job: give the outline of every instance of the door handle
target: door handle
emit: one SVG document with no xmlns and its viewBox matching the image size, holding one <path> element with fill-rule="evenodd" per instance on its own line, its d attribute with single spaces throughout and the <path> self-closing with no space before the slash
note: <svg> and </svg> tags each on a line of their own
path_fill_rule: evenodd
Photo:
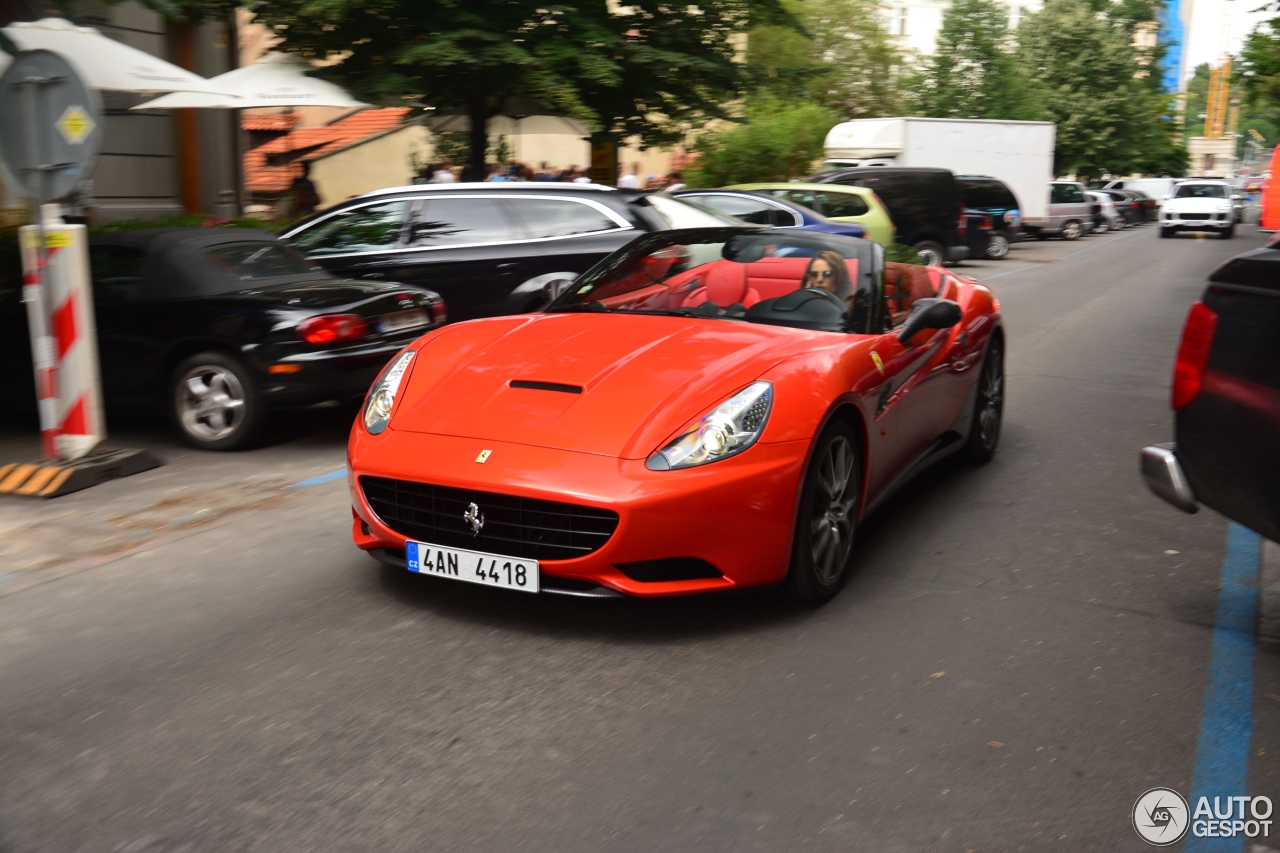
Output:
<svg viewBox="0 0 1280 853">
<path fill-rule="evenodd" d="M 525 270 L 528 268 L 528 264 L 518 263 L 506 263 L 497 265 L 497 270 L 501 272 L 515 272 Z"/>
<path fill-rule="evenodd" d="M 370 273 L 366 273 L 359 276 L 363 279 L 384 279 L 386 274 L 379 272 L 372 272 Z"/>
</svg>

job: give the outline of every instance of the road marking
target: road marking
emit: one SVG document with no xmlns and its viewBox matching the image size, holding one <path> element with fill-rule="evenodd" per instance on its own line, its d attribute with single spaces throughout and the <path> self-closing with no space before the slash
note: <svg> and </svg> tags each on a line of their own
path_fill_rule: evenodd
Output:
<svg viewBox="0 0 1280 853">
<path fill-rule="evenodd" d="M 1189 802 L 1193 804 L 1203 797 L 1248 796 L 1249 743 L 1253 732 L 1253 674 L 1261 540 L 1260 535 L 1232 521 L 1228 530 L 1216 619 Z M 1239 853 L 1245 849 L 1246 840 L 1243 834 L 1233 838 L 1202 838 L 1189 833 L 1184 840 L 1183 853 Z"/>
<path fill-rule="evenodd" d="M 1000 277 L 1034 268 L 1040 268 L 1092 250 L 1120 240 L 1126 239 L 1140 233 L 1145 233 L 1145 227 L 1141 227 L 1133 231 L 1072 252 L 1060 258 L 1043 263 L 1031 263 L 1027 266 L 1016 268 L 977 280 L 984 283 Z"/>
<path fill-rule="evenodd" d="M 293 483 L 291 487 L 304 487 L 308 486 L 319 485 L 340 479 L 346 477 L 346 468 L 329 473 Z"/>
</svg>

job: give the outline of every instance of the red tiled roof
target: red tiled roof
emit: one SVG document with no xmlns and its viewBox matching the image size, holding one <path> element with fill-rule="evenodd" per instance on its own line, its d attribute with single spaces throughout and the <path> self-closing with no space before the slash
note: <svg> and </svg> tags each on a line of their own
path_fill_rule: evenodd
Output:
<svg viewBox="0 0 1280 853">
<path fill-rule="evenodd" d="M 283 193 L 301 173 L 301 162 L 312 160 L 345 146 L 398 127 L 406 114 L 410 112 L 407 107 L 357 111 L 321 127 L 297 128 L 245 152 L 244 167 L 246 187 L 251 193 L 266 195 Z M 286 154 L 288 162 L 281 165 L 268 165 L 268 156 Z M 243 120 L 246 129 L 277 129 L 251 127 L 247 121 L 263 117 L 246 115 Z"/>
<path fill-rule="evenodd" d="M 242 117 L 242 125 L 245 130 L 252 131 L 288 131 L 294 128 L 301 120 L 301 116 L 296 113 L 245 113 Z"/>
</svg>

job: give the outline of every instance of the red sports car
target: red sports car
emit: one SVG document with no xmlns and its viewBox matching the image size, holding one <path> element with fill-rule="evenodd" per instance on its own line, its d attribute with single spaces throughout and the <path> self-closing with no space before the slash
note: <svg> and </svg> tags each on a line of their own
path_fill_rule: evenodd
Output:
<svg viewBox="0 0 1280 853">
<path fill-rule="evenodd" d="M 779 584 L 796 599 L 817 604 L 836 594 L 847 573 L 858 524 L 874 507 L 925 466 L 955 451 L 984 462 L 996 451 L 1002 417 L 1004 340 L 999 305 L 986 287 L 941 268 L 884 262 L 880 245 L 860 239 L 779 229 L 713 228 L 658 233 L 639 238 L 573 281 L 540 313 L 475 320 L 432 331 L 398 354 L 374 386 L 349 438 L 349 475 L 356 545 L 410 571 L 528 592 L 651 597 Z"/>
</svg>

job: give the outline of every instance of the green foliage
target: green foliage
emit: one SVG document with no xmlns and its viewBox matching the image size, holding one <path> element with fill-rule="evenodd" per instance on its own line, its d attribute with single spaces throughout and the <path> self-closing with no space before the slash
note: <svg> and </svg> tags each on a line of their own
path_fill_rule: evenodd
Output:
<svg viewBox="0 0 1280 853">
<path fill-rule="evenodd" d="M 1041 11 L 1025 19 L 1018 31 L 1018 62 L 1047 118 L 1057 123 L 1055 170 L 1058 174 L 1074 173 L 1084 177 L 1145 171 L 1171 171 L 1184 155 L 1176 141 L 1177 129 L 1171 117 L 1171 98 L 1154 93 L 1139 51 L 1133 47 L 1132 31 L 1125 20 L 1099 14 L 1086 0 L 1048 0 Z"/>
<path fill-rule="evenodd" d="M 1244 105 L 1258 118 L 1272 125 L 1280 124 L 1280 16 L 1257 25 L 1245 41 L 1236 70 L 1236 78 L 1244 91 Z M 1263 133 L 1272 145 L 1276 142 L 1275 135 Z"/>
<path fill-rule="evenodd" d="M 766 97 L 751 103 L 744 122 L 735 126 L 702 135 L 692 148 L 698 156 L 695 167 L 688 170 L 685 181 L 693 187 L 716 187 L 730 184 L 787 180 L 810 173 L 816 160 L 822 156 L 825 137 L 830 128 L 840 120 L 839 114 L 811 102 L 788 106 L 772 98 Z"/>
<path fill-rule="evenodd" d="M 625 138 L 636 134 L 646 146 L 681 141 L 690 127 L 727 114 L 726 104 L 742 93 L 746 77 L 743 64 L 735 61 L 736 37 L 755 23 L 780 22 L 787 19 L 777 0 L 715 0 L 695 6 L 645 0 L 615 6 L 604 2 L 564 5 L 514 0 L 255 0 L 248 6 L 283 39 L 280 48 L 314 58 L 346 53 L 346 59 L 319 72 L 371 103 L 428 105 L 469 115 L 472 124 L 468 160 L 473 169 L 482 169 L 488 144 L 484 126 L 512 96 L 534 100 L 544 110 L 583 118 L 598 130 Z"/>
<path fill-rule="evenodd" d="M 284 230 L 288 223 L 263 220 L 247 216 L 228 220 L 204 214 L 174 215 L 150 218 L 112 222 L 89 230 L 90 235 L 155 228 L 194 227 L 245 228 L 259 229 L 274 233 Z"/>
<path fill-rule="evenodd" d="M 1030 120 L 1042 119 L 1042 110 L 1032 97 L 1028 83 L 1016 65 L 1014 39 L 1008 28 L 1006 7 L 992 0 L 956 0 L 944 16 L 935 54 L 925 59 L 906 81 L 914 111 L 924 116 L 948 118 Z"/>
<path fill-rule="evenodd" d="M 808 100 L 837 111 L 843 119 L 893 115 L 898 111 L 901 99 L 897 76 L 902 57 L 878 19 L 881 8 L 876 0 L 783 0 L 785 9 L 793 15 L 800 27 L 772 24 L 753 27 L 748 38 L 747 64 L 755 91 L 786 100 Z"/>
<path fill-rule="evenodd" d="M 908 245 L 897 243 L 889 243 L 885 248 L 884 261 L 891 262 L 924 265 L 923 259 L 915 249 Z"/>
</svg>

